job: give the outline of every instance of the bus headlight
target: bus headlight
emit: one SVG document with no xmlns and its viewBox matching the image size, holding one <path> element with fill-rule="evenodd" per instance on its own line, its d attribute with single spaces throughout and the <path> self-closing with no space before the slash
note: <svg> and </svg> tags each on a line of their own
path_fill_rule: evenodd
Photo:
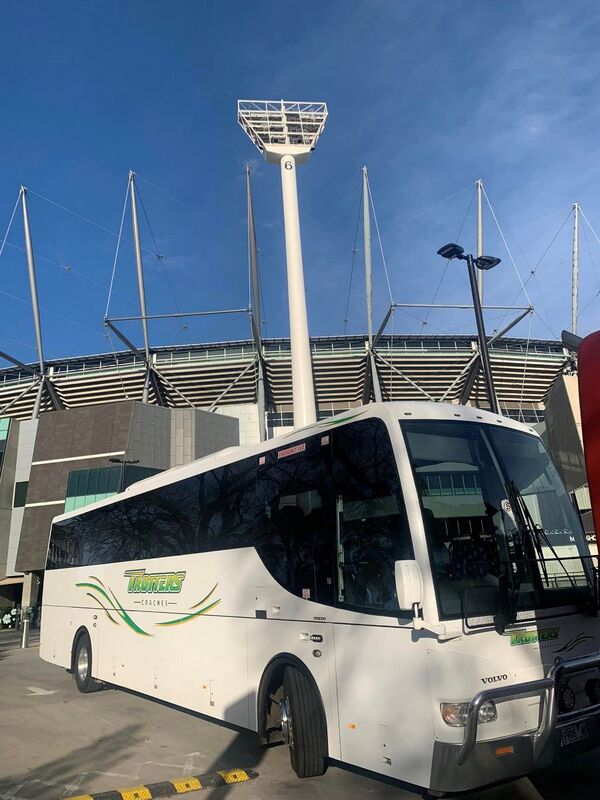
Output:
<svg viewBox="0 0 600 800">
<path fill-rule="evenodd" d="M 452 727 L 463 727 L 467 725 L 469 702 L 465 703 L 441 703 L 441 714 L 443 719 L 446 724 Z M 487 700 L 481 706 L 478 713 L 478 721 L 481 723 L 493 722 L 497 718 L 497 711 L 495 703 L 491 700 Z"/>
</svg>

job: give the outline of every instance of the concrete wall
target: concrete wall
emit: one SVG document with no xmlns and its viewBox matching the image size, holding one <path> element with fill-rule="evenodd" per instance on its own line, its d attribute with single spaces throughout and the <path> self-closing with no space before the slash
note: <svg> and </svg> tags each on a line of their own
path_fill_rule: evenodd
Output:
<svg viewBox="0 0 600 800">
<path fill-rule="evenodd" d="M 256 404 L 240 404 L 236 405 L 228 405 L 217 409 L 216 414 L 236 418 L 239 422 L 239 444 L 245 446 L 255 444 L 260 441 L 257 408 Z"/>
<path fill-rule="evenodd" d="M 108 457 L 123 457 L 127 452 L 134 411 L 134 401 L 85 407 L 71 410 L 46 412 L 40 415 L 35 443 L 26 504 L 23 517 L 15 567 L 22 572 L 43 569 L 45 564 L 50 526 L 53 517 L 63 512 L 69 472 L 75 469 L 97 468 L 108 466 Z"/>
<path fill-rule="evenodd" d="M 19 427 L 18 449 L 15 474 L 15 483 L 26 482 L 30 480 L 31 464 L 32 464 L 38 420 L 26 420 L 20 422 Z M 19 540 L 25 508 L 20 507 L 12 509 L 9 537 L 7 564 L 7 575 L 17 575 L 16 560 Z"/>
<path fill-rule="evenodd" d="M 545 413 L 546 433 L 550 450 L 554 461 L 569 492 L 587 483 L 583 446 L 577 377 L 572 375 L 559 376 L 548 392 Z"/>
<path fill-rule="evenodd" d="M 225 448 L 239 444 L 240 439 L 238 419 L 193 408 L 172 409 L 171 416 L 171 448 L 170 467 L 183 465 L 201 457 Z"/>
<path fill-rule="evenodd" d="M 131 401 L 126 401 L 44 413 L 39 418 L 36 435 L 34 423 L 20 423 L 25 426 L 23 443 L 21 480 L 30 480 L 25 509 L 14 509 L 10 535 L 13 568 L 23 572 L 44 569 L 52 518 L 63 512 L 69 473 L 74 470 L 109 467 L 109 458 L 124 458 L 138 461 L 139 465 L 163 470 L 189 462 L 213 452 L 239 443 L 239 419 L 195 409 L 169 409 Z M 11 489 L 9 506 L 13 503 Z M 14 487 L 14 474 L 10 483 Z"/>
<path fill-rule="evenodd" d="M 162 407 L 137 402 L 134 404 L 132 424 L 128 441 L 126 445 L 127 453 L 127 458 L 138 459 L 141 465 L 155 467 L 159 469 L 167 469 L 171 466 L 170 459 L 171 442 L 170 437 L 171 418 L 172 410 Z"/>
<path fill-rule="evenodd" d="M 8 435 L 0 472 L 0 580 L 7 575 L 8 554 L 10 537 L 10 527 L 18 448 L 19 428 L 19 422 L 11 420 L 8 431 Z"/>
</svg>

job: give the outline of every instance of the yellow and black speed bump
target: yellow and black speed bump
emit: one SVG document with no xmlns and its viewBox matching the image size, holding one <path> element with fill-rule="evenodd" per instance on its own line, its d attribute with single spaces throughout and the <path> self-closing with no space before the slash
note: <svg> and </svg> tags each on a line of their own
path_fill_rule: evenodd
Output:
<svg viewBox="0 0 600 800">
<path fill-rule="evenodd" d="M 195 791 L 240 783 L 255 779 L 259 774 L 252 770 L 233 769 L 229 770 L 223 770 L 203 775 L 178 778 L 172 780 L 98 793 L 92 795 L 88 794 L 69 797 L 64 800 L 152 800 L 156 798 L 166 798 Z"/>
</svg>

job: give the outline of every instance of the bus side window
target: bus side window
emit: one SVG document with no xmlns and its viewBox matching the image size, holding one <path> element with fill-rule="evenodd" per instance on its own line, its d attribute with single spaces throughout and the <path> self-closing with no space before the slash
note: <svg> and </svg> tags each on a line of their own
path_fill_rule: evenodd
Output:
<svg viewBox="0 0 600 800">
<path fill-rule="evenodd" d="M 335 430 L 333 434 L 333 472 L 337 501 L 337 598 L 339 604 L 373 612 L 398 613 L 394 571 L 394 561 L 413 558 L 412 543 L 394 455 L 386 426 L 381 420 L 374 418 L 353 423 Z"/>
<path fill-rule="evenodd" d="M 279 460 L 274 453 L 268 463 L 259 468 L 256 495 L 257 514 L 256 545 L 259 555 L 273 576 L 289 591 L 300 597 L 329 605 L 333 605 L 334 579 L 333 555 L 335 526 L 329 472 L 328 446 L 321 446 L 320 437 L 312 437 L 305 442 L 306 450 Z"/>
</svg>

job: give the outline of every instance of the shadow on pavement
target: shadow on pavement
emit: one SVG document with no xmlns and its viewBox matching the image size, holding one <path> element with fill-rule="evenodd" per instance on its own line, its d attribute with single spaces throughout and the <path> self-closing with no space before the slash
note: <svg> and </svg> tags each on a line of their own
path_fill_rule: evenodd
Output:
<svg viewBox="0 0 600 800">
<path fill-rule="evenodd" d="M 16 775 L 0 779 L 0 795 L 5 793 L 16 800 L 21 796 L 25 798 L 36 798 L 40 793 L 40 785 L 56 787 L 56 797 L 77 793 L 83 776 L 87 773 L 95 773 L 100 768 L 104 771 L 109 771 L 130 755 L 130 748 L 138 744 L 137 735 L 141 726 L 133 724 L 107 737 L 101 738 L 91 744 L 77 748 L 61 758 L 46 762 L 31 770 L 26 775 Z M 13 794 L 20 785 L 21 791 Z M 89 722 L 93 726 L 93 719 Z"/>
</svg>

